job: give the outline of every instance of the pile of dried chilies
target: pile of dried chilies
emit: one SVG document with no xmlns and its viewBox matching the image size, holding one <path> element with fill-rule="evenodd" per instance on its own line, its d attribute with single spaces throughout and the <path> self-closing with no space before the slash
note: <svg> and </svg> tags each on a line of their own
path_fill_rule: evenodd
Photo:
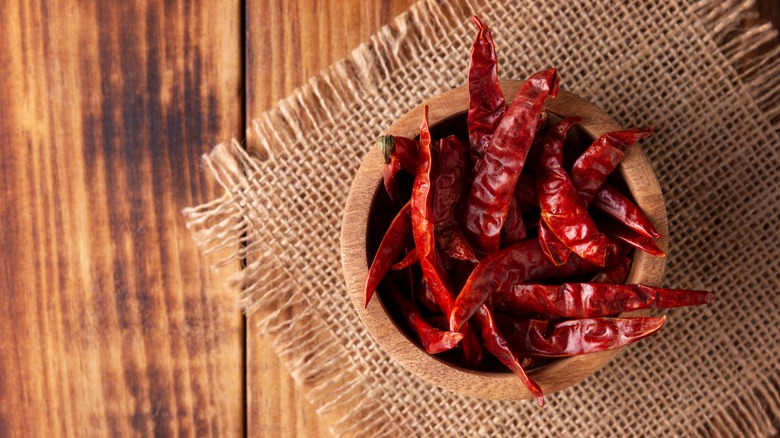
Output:
<svg viewBox="0 0 780 438">
<path fill-rule="evenodd" d="M 387 161 L 384 176 L 385 187 L 392 200 L 402 207 L 388 228 L 370 268 L 365 285 L 366 306 L 381 282 L 386 299 L 394 306 L 430 355 L 456 349 L 467 367 L 479 368 L 485 349 L 518 376 L 543 406 L 543 393 L 524 370 L 548 358 L 577 355 L 620 347 L 656 333 L 665 322 L 665 317 L 616 317 L 626 311 L 696 305 L 712 302 L 714 295 L 706 291 L 678 290 L 626 284 L 633 248 L 660 256 L 665 255 L 653 240 L 661 236 L 640 209 L 608 179 L 623 157 L 626 148 L 650 134 L 650 129 L 635 129 L 605 134 L 581 152 L 567 140 L 567 132 L 581 120 L 573 117 L 553 123 L 543 105 L 546 98 L 556 98 L 559 78 L 555 69 L 538 72 L 526 80 L 508 107 L 499 86 L 495 49 L 489 29 L 478 17 L 471 17 L 478 30 L 472 49 L 469 68 L 468 144 L 455 136 L 432 140 L 425 107 L 418 140 L 383 135 L 377 142 Z M 404 171 L 414 177 L 410 199 L 404 200 L 397 180 Z"/>
</svg>

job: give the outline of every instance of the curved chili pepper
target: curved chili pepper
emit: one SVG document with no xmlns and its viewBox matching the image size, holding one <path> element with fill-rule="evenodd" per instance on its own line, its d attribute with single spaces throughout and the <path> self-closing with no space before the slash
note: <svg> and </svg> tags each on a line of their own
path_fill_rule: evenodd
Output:
<svg viewBox="0 0 780 438">
<path fill-rule="evenodd" d="M 549 228 L 545 222 L 540 217 L 538 229 L 538 237 L 541 248 L 550 261 L 557 266 L 563 265 L 567 260 L 572 251 L 558 239 Z"/>
<path fill-rule="evenodd" d="M 557 266 L 564 264 L 572 251 L 558 239 L 555 236 L 547 225 L 540 217 L 538 228 L 538 237 L 541 248 L 550 261 Z M 539 205 L 539 201 L 538 192 L 535 188 L 537 183 L 535 177 L 526 183 L 534 182 L 533 190 L 524 189 L 521 193 L 529 201 L 533 200 L 535 205 Z M 518 196 L 518 189 L 516 185 L 515 195 Z M 522 180 L 523 174 L 518 182 L 518 187 Z M 544 148 L 538 148 L 543 152 Z M 546 139 L 545 136 L 540 140 Z"/>
<path fill-rule="evenodd" d="M 392 270 L 400 270 L 405 269 L 418 262 L 419 261 L 416 250 L 415 248 L 412 248 L 404 257 L 401 261 L 392 265 Z"/>
<path fill-rule="evenodd" d="M 507 340 L 501 333 L 496 325 L 492 314 L 486 306 L 482 304 L 475 314 L 474 323 L 478 331 L 486 349 L 518 376 L 531 393 L 536 399 L 540 407 L 544 406 L 544 397 L 541 389 L 538 384 L 528 377 L 524 370 L 521 362 L 508 346 Z"/>
<path fill-rule="evenodd" d="M 539 245 L 538 239 L 531 238 L 512 246 L 500 250 L 480 261 L 474 269 L 457 298 L 451 312 L 447 313 L 449 317 L 450 329 L 454 331 L 470 318 L 488 299 L 495 292 L 513 285 L 552 278 L 598 271 L 599 267 L 582 259 L 574 254 L 570 256 L 565 264 L 561 266 L 555 266 L 545 255 Z"/>
<path fill-rule="evenodd" d="M 632 260 L 630 257 L 624 257 L 620 262 L 597 273 L 590 281 L 592 283 L 615 284 L 624 284 L 628 277 Z"/>
<path fill-rule="evenodd" d="M 491 254 L 500 247 L 500 232 L 507 214 L 516 183 L 525 163 L 526 157 L 531 146 L 544 101 L 548 96 L 553 98 L 557 95 L 558 85 L 558 77 L 556 69 L 549 69 L 532 75 L 524 82 L 497 127 L 475 171 L 475 175 L 469 192 L 465 214 L 465 232 L 474 250 L 486 254 Z"/>
<path fill-rule="evenodd" d="M 639 207 L 613 186 L 606 184 L 596 195 L 593 201 L 593 206 L 597 209 L 611 216 L 635 231 L 649 238 L 658 238 L 662 236 L 655 228 Z"/>
<path fill-rule="evenodd" d="M 370 300 L 374 292 L 381 281 L 390 270 L 393 262 L 399 258 L 407 247 L 411 246 L 413 240 L 411 216 L 411 203 L 407 202 L 392 221 L 378 248 L 375 256 L 367 275 L 365 286 L 365 306 L 367 307 Z"/>
<path fill-rule="evenodd" d="M 539 119 L 537 123 L 533 141 L 528 153 L 526 160 L 526 163 L 536 163 L 541 158 L 542 152 L 542 141 L 545 132 L 549 127 L 551 119 L 549 115 L 549 112 L 543 109 L 540 114 Z M 529 167 L 536 167 L 534 166 L 526 166 Z"/>
<path fill-rule="evenodd" d="M 506 104 L 500 88 L 497 70 L 498 64 L 493 41 L 489 28 L 476 16 L 472 16 L 471 20 L 476 26 L 478 31 L 473 44 L 470 57 L 468 78 L 469 102 L 467 121 L 471 154 L 474 158 L 474 165 L 480 160 L 506 110 Z"/>
<path fill-rule="evenodd" d="M 609 237 L 626 243 L 636 248 L 658 257 L 666 257 L 665 253 L 652 239 L 642 235 L 618 222 L 611 219 L 601 218 L 599 221 L 599 226 Z"/>
<path fill-rule="evenodd" d="M 605 207 L 599 206 L 599 199 L 606 190 L 618 190 L 611 186 L 605 186 L 596 196 L 593 206 L 602 211 L 608 208 L 615 210 L 613 217 L 618 216 L 619 223 L 633 222 L 644 225 L 637 225 L 644 227 L 647 232 L 656 232 L 652 225 L 639 208 L 621 193 L 622 200 L 617 200 L 615 207 Z M 557 239 L 543 221 L 539 223 L 539 242 L 546 255 L 556 265 L 566 261 L 570 250 Z M 651 240 L 642 237 L 630 232 L 618 231 L 616 236 L 622 236 L 621 241 L 632 242 L 635 247 L 663 257 L 663 251 Z M 610 275 L 615 278 L 623 278 L 613 283 L 622 283 L 628 275 L 628 266 L 623 270 L 612 272 L 604 271 L 603 275 Z M 621 208 L 626 212 L 622 213 L 615 209 Z M 594 282 L 607 282 L 594 280 Z M 613 197 L 612 192 L 608 196 Z M 630 266 L 630 260 L 626 261 Z"/>
<path fill-rule="evenodd" d="M 452 135 L 433 143 L 434 156 L 438 159 L 434 170 L 433 187 L 434 198 L 433 203 L 434 224 L 436 241 L 444 253 L 453 258 L 461 260 L 476 260 L 474 253 L 462 232 L 455 218 L 455 210 L 464 194 L 468 180 L 470 162 L 468 146 Z"/>
<path fill-rule="evenodd" d="M 652 335 L 659 331 L 666 321 L 666 315 L 659 318 L 649 317 L 623 318 L 595 318 L 558 321 L 537 320 L 497 315 L 497 322 L 511 350 L 520 355 L 536 357 L 555 357 L 572 356 L 608 350 L 621 347 Z"/>
<path fill-rule="evenodd" d="M 420 129 L 420 140 L 418 154 L 419 162 L 417 167 L 412 195 L 410 202 L 411 208 L 413 238 L 418 256 L 425 280 L 441 309 L 446 313 L 450 310 L 452 303 L 452 295 L 451 290 L 445 282 L 446 274 L 442 266 L 435 248 L 433 202 L 431 178 L 432 156 L 432 142 L 428 124 L 428 108 L 426 104 L 423 110 L 423 117 Z"/>
<path fill-rule="evenodd" d="M 521 241 L 527 238 L 527 232 L 523 220 L 521 209 L 515 198 L 513 197 L 510 202 L 510 206 L 501 233 L 501 246 L 504 247 L 512 245 Z"/>
<path fill-rule="evenodd" d="M 632 128 L 626 131 L 614 132 L 605 134 L 592 143 L 574 163 L 571 173 L 571 179 L 584 203 L 588 205 L 606 181 L 608 176 L 612 173 L 624 156 L 624 151 L 639 140 L 652 134 L 652 129 Z"/>
<path fill-rule="evenodd" d="M 432 354 L 437 354 L 452 349 L 460 342 L 463 337 L 462 333 L 439 330 L 430 325 L 422 316 L 413 301 L 409 300 L 398 288 L 393 282 L 385 281 L 383 286 L 392 302 L 397 305 L 409 327 L 418 338 L 427 353 Z"/>
<path fill-rule="evenodd" d="M 708 291 L 670 289 L 634 284 L 565 283 L 561 285 L 519 284 L 496 291 L 492 297 L 494 309 L 503 312 L 542 316 L 547 319 L 564 318 L 587 318 L 613 316 L 623 312 L 644 309 L 665 309 L 706 304 L 712 302 L 716 297 Z"/>
<path fill-rule="evenodd" d="M 612 186 L 604 184 L 606 179 L 622 159 L 624 155 L 623 150 L 640 139 L 650 135 L 650 130 L 642 130 L 634 128 L 628 131 L 609 133 L 601 137 L 590 146 L 575 163 L 571 178 L 586 208 L 593 201 L 595 207 L 609 214 L 628 226 L 650 237 L 661 237 L 640 209 L 625 196 Z M 554 263 L 560 263 L 568 254 L 553 242 L 552 236 L 544 230 L 540 228 L 539 236 L 542 247 Z M 590 193 L 594 190 L 598 191 L 594 198 Z M 586 170 L 585 165 L 592 166 Z"/>
<path fill-rule="evenodd" d="M 432 293 L 439 307 L 445 314 L 449 314 L 453 306 L 454 296 L 445 270 L 436 250 L 435 244 L 433 202 L 431 178 L 432 156 L 432 142 L 428 122 L 428 108 L 426 104 L 423 108 L 423 116 L 420 128 L 420 138 L 418 154 L 418 163 L 411 200 L 412 234 L 418 258 L 422 269 L 426 284 Z M 482 353 L 478 340 L 469 327 L 463 327 L 463 330 L 452 330 L 462 332 L 465 338 L 463 342 L 465 357 L 473 367 L 481 363 Z"/>
<path fill-rule="evenodd" d="M 614 244 L 600 232 L 589 215 L 585 204 L 578 194 L 574 185 L 562 165 L 562 154 L 563 146 L 568 130 L 582 118 L 572 117 L 563 120 L 549 130 L 545 136 L 543 143 L 544 149 L 537 176 L 537 181 L 542 218 L 554 236 L 575 254 L 600 266 L 605 266 L 608 254 L 615 252 Z M 540 233 L 540 239 L 548 234 Z M 548 249 L 552 243 L 547 242 Z"/>
<path fill-rule="evenodd" d="M 397 175 L 401 172 L 402 168 L 400 161 L 396 157 L 391 157 L 389 162 L 385 166 L 383 172 L 383 179 L 385 188 L 390 198 L 394 203 L 398 203 L 400 199 L 400 196 L 398 192 L 398 185 L 396 181 Z"/>
<path fill-rule="evenodd" d="M 416 170 L 418 141 L 404 137 L 388 135 L 383 135 L 378 138 L 376 142 L 377 147 L 380 151 L 385 159 L 386 165 L 383 172 L 383 179 L 385 188 L 390 197 L 393 202 L 399 202 L 399 198 L 396 180 L 397 176 L 402 169 L 413 174 Z"/>
</svg>

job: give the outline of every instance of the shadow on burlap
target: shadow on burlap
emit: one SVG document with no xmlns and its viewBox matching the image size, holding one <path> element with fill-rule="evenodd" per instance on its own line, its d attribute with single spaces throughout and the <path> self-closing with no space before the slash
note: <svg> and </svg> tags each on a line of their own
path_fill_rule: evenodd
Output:
<svg viewBox="0 0 780 438">
<path fill-rule="evenodd" d="M 704 0 L 685 5 L 672 1 L 616 2 L 601 0 L 592 2 L 525 1 L 509 7 L 497 0 L 468 4 L 422 1 L 354 51 L 350 58 L 335 64 L 253 123 L 246 151 L 237 143 L 217 146 L 203 161 L 227 191 L 220 199 L 185 211 L 196 240 L 206 253 L 225 247 L 237 249 L 229 260 L 246 259 L 248 267 L 232 280 L 247 312 L 257 312 L 264 318 L 257 329 L 272 334 L 275 348 L 335 434 L 347 436 L 584 436 L 772 435 L 780 410 L 780 314 L 780 137 L 780 49 L 770 25 L 741 29 L 738 25 L 753 14 L 752 2 Z M 464 84 L 474 31 L 466 20 L 474 12 L 492 26 L 503 79 L 521 79 L 550 65 L 559 68 L 562 87 L 596 103 L 624 125 L 653 126 L 657 134 L 641 144 L 657 171 L 665 196 L 671 231 L 666 284 L 673 287 L 711 289 L 720 299 L 706 307 L 671 311 L 668 324 L 659 335 L 627 350 L 595 375 L 576 386 L 547 397 L 548 405 L 541 411 L 533 402 L 487 401 L 466 398 L 429 385 L 399 366 L 381 351 L 362 326 L 348 298 L 339 262 L 340 219 L 351 179 L 374 140 L 391 122 L 426 98 Z"/>
</svg>

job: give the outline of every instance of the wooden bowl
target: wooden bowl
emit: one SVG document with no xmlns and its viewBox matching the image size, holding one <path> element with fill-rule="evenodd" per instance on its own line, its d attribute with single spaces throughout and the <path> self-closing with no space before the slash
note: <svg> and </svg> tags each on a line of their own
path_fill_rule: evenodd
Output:
<svg viewBox="0 0 780 438">
<path fill-rule="evenodd" d="M 462 368 L 428 354 L 407 336 L 406 332 L 391 318 L 382 302 L 379 294 L 375 294 L 368 307 L 364 308 L 364 283 L 373 254 L 368 254 L 369 223 L 377 196 L 383 188 L 382 173 L 385 164 L 379 151 L 372 147 L 356 174 L 347 199 L 341 231 L 341 255 L 345 278 L 352 303 L 369 332 L 386 352 L 407 369 L 430 383 L 460 394 L 485 399 L 529 399 L 533 397 L 512 372 L 482 372 Z M 618 169 L 634 198 L 664 237 L 656 242 L 665 251 L 668 244 L 668 228 L 663 198 L 658 181 L 647 158 L 637 145 L 626 150 L 625 158 Z M 621 349 L 562 359 L 528 373 L 539 384 L 546 395 L 575 384 L 592 374 L 617 355 Z M 584 119 L 579 126 L 580 132 L 594 139 L 608 132 L 624 129 L 601 110 L 580 97 L 561 90 L 555 100 L 548 100 L 544 106 L 550 113 L 559 117 L 579 116 Z M 435 97 L 425 102 L 429 107 L 429 122 L 432 130 L 455 117 L 463 117 L 468 107 L 468 89 L 464 86 Z M 665 268 L 665 259 L 636 250 L 627 283 L 638 283 L 660 286 Z M 422 104 L 403 116 L 387 130 L 386 134 L 413 138 L 418 136 L 422 110 Z M 501 81 L 501 87 L 507 102 L 511 101 L 523 81 Z"/>
</svg>

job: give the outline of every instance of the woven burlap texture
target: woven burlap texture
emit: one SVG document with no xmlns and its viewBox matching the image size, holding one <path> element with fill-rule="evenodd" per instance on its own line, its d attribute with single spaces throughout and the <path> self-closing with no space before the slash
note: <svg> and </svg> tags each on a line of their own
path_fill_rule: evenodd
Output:
<svg viewBox="0 0 780 438">
<path fill-rule="evenodd" d="M 225 188 L 225 195 L 208 204 L 184 210 L 196 240 L 206 253 L 227 247 L 236 249 L 226 263 L 244 258 L 248 266 L 232 281 L 247 311 L 263 316 L 258 329 L 272 335 L 275 348 L 337 436 L 594 436 L 765 435 L 774 433 L 772 421 L 780 414 L 780 324 L 778 281 L 780 274 L 780 65 L 774 31 L 767 25 L 742 29 L 738 26 L 753 14 L 753 3 L 710 0 L 682 4 L 674 1 L 592 2 L 522 1 L 509 6 L 498 0 L 469 3 L 422 1 L 344 59 L 331 67 L 253 123 L 246 149 L 237 143 L 218 146 L 203 162 Z M 666 285 L 715 291 L 719 299 L 708 307 L 671 311 L 668 324 L 659 335 L 627 350 L 595 375 L 576 386 L 549 396 L 543 411 L 532 402 L 484 401 L 463 397 L 429 385 L 390 359 L 366 332 L 348 298 L 339 259 L 340 222 L 350 182 L 373 140 L 401 115 L 428 97 L 464 84 L 474 31 L 467 18 L 476 12 L 492 27 L 503 79 L 521 79 L 550 65 L 559 68 L 562 87 L 594 102 L 627 127 L 652 125 L 657 133 L 641 144 L 655 167 L 664 192 L 671 230 Z"/>
</svg>

